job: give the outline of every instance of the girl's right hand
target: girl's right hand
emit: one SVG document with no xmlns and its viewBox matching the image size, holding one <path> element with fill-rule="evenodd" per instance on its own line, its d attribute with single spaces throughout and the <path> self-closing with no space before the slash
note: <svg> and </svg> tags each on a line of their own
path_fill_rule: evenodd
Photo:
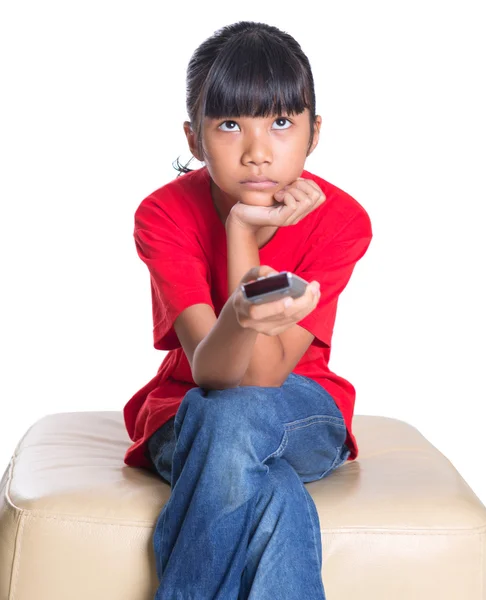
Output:
<svg viewBox="0 0 486 600">
<path fill-rule="evenodd" d="M 273 226 L 282 227 L 296 224 L 322 205 L 327 198 L 317 183 L 310 179 L 299 178 L 294 182 L 288 185 L 274 195 L 275 203 L 271 206 L 258 206 L 245 204 L 240 201 L 233 206 L 228 216 L 228 220 L 233 220 L 253 231 L 266 226 Z"/>
<path fill-rule="evenodd" d="M 242 278 L 238 287 L 232 295 L 232 301 L 238 323 L 244 328 L 250 328 L 265 335 L 274 336 L 284 332 L 313 311 L 317 306 L 320 296 L 319 289 L 315 295 L 313 292 L 314 285 L 319 285 L 317 281 L 310 282 L 302 296 L 292 300 L 292 306 L 286 307 L 283 299 L 262 304 L 253 304 L 244 298 L 240 286 L 245 283 L 249 283 L 261 277 L 278 274 L 276 270 L 266 265 L 251 268 Z"/>
</svg>

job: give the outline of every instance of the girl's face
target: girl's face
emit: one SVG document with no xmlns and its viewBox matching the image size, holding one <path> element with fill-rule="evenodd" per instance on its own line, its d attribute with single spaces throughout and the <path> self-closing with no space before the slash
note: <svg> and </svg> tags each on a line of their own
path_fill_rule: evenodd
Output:
<svg viewBox="0 0 486 600">
<path fill-rule="evenodd" d="M 303 113 L 296 115 L 280 115 L 262 118 L 246 117 L 214 119 L 205 118 L 202 129 L 204 157 L 194 156 L 205 164 L 218 192 L 226 205 L 231 205 L 239 201 L 246 204 L 265 206 L 270 206 L 276 203 L 272 195 L 298 178 L 301 174 L 307 157 L 314 149 L 318 143 L 321 117 L 317 115 L 312 146 L 307 153 L 310 133 L 309 112 L 306 108 Z M 241 182 L 255 176 L 264 176 L 276 182 L 272 187 L 258 190 Z M 194 155 L 195 148 L 188 137 L 191 149 Z"/>
</svg>

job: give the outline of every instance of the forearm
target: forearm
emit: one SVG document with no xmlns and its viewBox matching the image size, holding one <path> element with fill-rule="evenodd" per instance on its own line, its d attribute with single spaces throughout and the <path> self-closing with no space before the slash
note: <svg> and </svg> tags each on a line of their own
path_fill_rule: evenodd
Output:
<svg viewBox="0 0 486 600">
<path fill-rule="evenodd" d="M 253 267 L 260 265 L 258 243 L 255 235 L 228 218 L 226 222 L 228 294 L 231 295 L 236 289 L 243 276 Z M 247 357 L 247 365 L 243 377 L 239 380 L 239 385 L 249 385 L 270 386 L 274 385 L 274 374 L 278 372 L 283 360 L 283 347 L 279 336 L 270 336 L 255 332 L 256 334 L 251 351 Z"/>
<path fill-rule="evenodd" d="M 215 324 L 206 336 L 198 345 L 194 353 L 192 365 L 194 382 L 200 387 L 208 389 L 224 389 L 238 386 L 246 371 L 253 351 L 255 340 L 259 334 L 250 328 L 244 328 L 238 323 L 231 296 L 223 307 Z"/>
<path fill-rule="evenodd" d="M 272 376 L 277 373 L 283 358 L 283 348 L 279 336 L 267 336 L 249 328 L 243 328 L 238 322 L 232 302 L 232 296 L 244 274 L 253 267 L 260 265 L 256 236 L 238 226 L 227 222 L 228 286 L 229 298 L 221 311 L 216 323 L 208 334 L 198 345 L 194 353 L 192 366 L 194 382 L 200 387 L 208 389 L 222 389 L 244 385 L 275 386 Z"/>
<path fill-rule="evenodd" d="M 252 355 L 251 355 L 247 370 L 238 385 L 241 386 L 255 385 L 263 387 L 270 387 L 279 385 L 275 376 L 279 371 L 283 362 L 283 348 L 278 335 L 271 336 L 258 333 L 254 343 Z"/>
</svg>

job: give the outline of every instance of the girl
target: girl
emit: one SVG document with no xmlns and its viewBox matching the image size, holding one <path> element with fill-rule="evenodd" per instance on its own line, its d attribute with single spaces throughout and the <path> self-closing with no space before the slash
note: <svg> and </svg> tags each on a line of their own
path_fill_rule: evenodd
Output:
<svg viewBox="0 0 486 600">
<path fill-rule="evenodd" d="M 372 237 L 370 220 L 364 208 L 348 194 L 302 167 L 318 143 L 321 117 L 315 114 L 314 82 L 309 62 L 298 43 L 288 34 L 264 23 L 240 22 L 220 29 L 194 52 L 187 71 L 187 108 L 191 121 L 183 123 L 190 150 L 205 166 L 199 170 L 180 169 L 184 173 L 143 200 L 135 214 L 135 240 L 138 254 L 150 270 L 155 348 L 169 351 L 154 378 L 130 399 L 124 409 L 125 424 L 133 444 L 124 456 L 126 465 L 149 468 L 171 486 L 171 494 L 156 523 L 153 540 L 159 584 L 155 600 L 222 600 L 250 598 L 269 600 L 324 599 L 320 524 L 315 505 L 304 484 L 325 477 L 359 453 L 352 429 L 355 389 L 347 380 L 329 371 L 331 340 L 338 300 L 358 260 L 365 254 Z M 281 300 L 252 306 L 242 296 L 240 284 L 286 270 L 309 281 L 305 294 L 288 306 Z M 312 290 L 320 283 L 321 293 Z"/>
</svg>

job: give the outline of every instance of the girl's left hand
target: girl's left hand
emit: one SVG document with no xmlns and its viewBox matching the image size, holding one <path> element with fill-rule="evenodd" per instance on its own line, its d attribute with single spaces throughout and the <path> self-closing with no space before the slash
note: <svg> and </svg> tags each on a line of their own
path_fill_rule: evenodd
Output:
<svg viewBox="0 0 486 600">
<path fill-rule="evenodd" d="M 241 288 L 241 284 L 253 282 L 259 277 L 266 277 L 280 273 L 268 265 L 260 265 L 252 268 L 243 276 L 238 287 L 231 296 L 236 318 L 242 328 L 249 328 L 268 336 L 278 335 L 291 327 L 312 312 L 317 306 L 320 299 L 319 282 L 315 280 L 309 282 L 303 295 L 292 300 L 292 305 L 284 306 L 284 299 L 277 300 L 261 304 L 253 304 L 244 298 Z"/>
<path fill-rule="evenodd" d="M 324 203 L 326 197 L 317 183 L 309 179 L 299 178 L 274 195 L 275 200 L 279 203 L 269 207 L 248 205 L 238 201 L 232 208 L 228 217 L 238 221 L 243 225 L 255 229 L 266 226 L 274 226 L 283 227 L 296 224 Z"/>
</svg>

